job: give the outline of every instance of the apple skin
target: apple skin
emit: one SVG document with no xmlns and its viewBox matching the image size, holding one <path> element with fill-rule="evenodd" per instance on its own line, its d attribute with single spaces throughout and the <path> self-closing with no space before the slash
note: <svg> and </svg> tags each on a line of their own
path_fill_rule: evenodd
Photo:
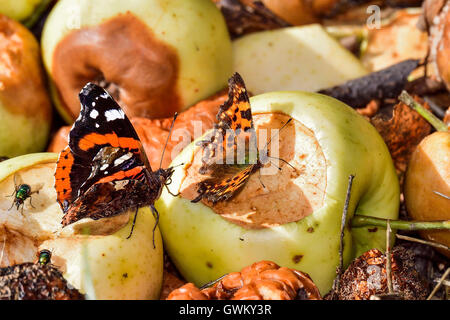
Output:
<svg viewBox="0 0 450 320">
<path fill-rule="evenodd" d="M 337 100 L 323 95 L 296 91 L 298 92 L 272 92 L 250 98 L 253 114 L 277 112 L 287 114 L 314 132 L 327 161 L 327 183 L 323 207 L 299 221 L 285 224 L 277 227 L 261 229 L 245 229 L 224 219 L 202 203 L 191 203 L 188 199 L 170 196 L 165 189 L 156 204 L 160 217 L 160 226 L 166 249 L 178 269 L 187 280 L 199 286 L 230 272 L 234 272 L 256 261 L 269 260 L 286 267 L 309 273 L 323 295 L 330 290 L 339 261 L 340 228 L 349 175 L 355 175 L 348 212 L 349 221 L 354 213 L 392 219 L 398 218 L 399 200 L 399 185 L 391 157 L 384 142 L 374 127 L 355 111 Z M 347 265 L 351 260 L 371 248 L 385 249 L 385 232 L 379 228 L 375 231 L 365 227 L 350 229 L 347 223 L 344 239 L 344 261 Z M 190 163 L 195 147 L 193 142 L 173 160 L 171 164 Z M 170 188 L 173 193 L 178 191 L 185 172 L 181 167 L 175 171 Z M 297 255 L 304 255 L 299 262 L 292 258 Z M 307 231 L 312 226 L 315 232 Z"/>
<path fill-rule="evenodd" d="M 350 52 L 346 49 L 319 24 L 312 24 L 298 27 L 291 27 L 251 33 L 233 41 L 233 68 L 240 73 L 245 80 L 247 89 L 255 95 L 280 90 L 298 90 L 314 92 L 341 84 L 347 81 L 367 75 L 367 71 L 359 60 Z"/>
<path fill-rule="evenodd" d="M 41 41 L 44 65 L 52 81 L 52 74 L 53 54 L 58 43 L 72 31 L 83 27 L 96 26 L 108 19 L 123 13 L 129 12 L 144 22 L 157 38 L 177 51 L 179 61 L 178 80 L 176 84 L 178 94 L 181 101 L 182 110 L 224 88 L 232 71 L 232 54 L 231 43 L 224 19 L 220 12 L 210 0 L 187 0 L 183 1 L 163 0 L 135 0 L 131 1 L 113 0 L 60 0 L 52 10 L 45 24 Z M 51 81 L 50 88 L 55 105 L 62 116 L 68 123 L 72 123 L 74 119 L 65 108 L 57 91 L 57 83 Z"/>
<path fill-rule="evenodd" d="M 5 15 L 15 20 L 22 21 L 26 19 L 32 15 L 34 10 L 43 0 L 2 0 L 0 8 L 0 13 Z"/>
<path fill-rule="evenodd" d="M 408 213 L 412 219 L 422 221 L 445 220 L 450 220 L 450 201 L 434 192 L 434 190 L 450 197 L 450 132 L 436 132 L 423 139 L 412 154 L 407 170 L 404 189 L 405 201 Z M 424 238 L 450 246 L 450 233 L 447 229 L 443 231 L 421 231 L 420 233 Z M 447 256 L 450 257 L 449 251 L 445 250 L 439 250 Z"/>
<path fill-rule="evenodd" d="M 19 237 L 6 233 L 3 263 L 11 264 L 36 261 L 36 253 L 45 248 L 52 252 L 52 264 L 59 268 L 68 282 L 90 298 L 101 299 L 158 299 L 162 284 L 163 268 L 163 251 L 161 235 L 157 227 L 155 233 L 155 248 L 153 248 L 152 231 L 155 220 L 148 208 L 140 208 L 131 239 L 125 239 L 129 234 L 134 216 L 134 212 L 112 218 L 106 218 L 95 221 L 85 219 L 61 229 L 62 212 L 56 200 L 53 177 L 58 154 L 54 153 L 37 153 L 17 157 L 0 163 L 0 233 L 7 229 L 18 231 Z M 15 187 L 12 177 L 15 173 L 30 185 L 43 184 L 38 194 L 32 194 L 33 209 L 26 200 L 23 215 L 14 208 L 9 210 L 13 198 L 7 197 Z M 91 227 L 91 235 L 82 235 L 82 227 Z M 109 233 L 102 229 L 106 223 L 111 227 Z"/>
<path fill-rule="evenodd" d="M 49 95 L 46 89 L 45 73 L 41 65 L 39 45 L 31 32 L 18 22 L 0 14 L 0 43 L 0 55 L 3 59 L 0 59 L 0 82 L 2 86 L 0 93 L 0 156 L 14 157 L 23 154 L 44 151 L 49 135 L 52 114 L 52 109 Z"/>
</svg>

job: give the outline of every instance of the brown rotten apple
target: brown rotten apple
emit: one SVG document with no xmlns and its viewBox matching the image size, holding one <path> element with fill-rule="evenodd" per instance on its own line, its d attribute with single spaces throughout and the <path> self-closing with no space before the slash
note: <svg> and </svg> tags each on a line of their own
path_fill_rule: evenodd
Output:
<svg viewBox="0 0 450 320">
<path fill-rule="evenodd" d="M 173 116 L 173 112 L 182 110 L 225 87 L 227 78 L 231 72 L 231 44 L 224 20 L 219 10 L 208 0 L 163 1 L 149 0 L 124 1 L 119 0 L 61 0 L 55 6 L 48 17 L 43 31 L 42 44 L 44 63 L 52 81 L 52 96 L 59 111 L 68 122 L 73 121 L 79 111 L 78 92 L 90 80 L 105 86 L 130 117 L 136 116 L 158 118 Z"/>
<path fill-rule="evenodd" d="M 199 290 L 195 285 L 189 283 L 171 292 L 167 300 L 320 300 L 321 296 L 318 289 L 308 275 L 300 271 L 279 266 L 273 262 L 269 261 L 260 261 L 244 268 L 239 272 L 232 272 L 218 279 L 210 286 Z"/>
<path fill-rule="evenodd" d="M 40 62 L 40 55 L 38 43 L 32 34 L 21 24 L 0 14 L 0 156 L 12 157 L 26 153 L 41 151 L 46 145 L 50 127 L 51 115 L 51 107 L 49 98 L 46 91 L 43 71 Z"/>
</svg>

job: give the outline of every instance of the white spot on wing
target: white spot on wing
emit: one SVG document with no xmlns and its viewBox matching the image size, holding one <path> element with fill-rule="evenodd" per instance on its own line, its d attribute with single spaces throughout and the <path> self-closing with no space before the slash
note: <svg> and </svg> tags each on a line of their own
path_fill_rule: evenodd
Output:
<svg viewBox="0 0 450 320">
<path fill-rule="evenodd" d="M 107 169 L 109 165 L 107 164 L 105 164 L 101 166 L 100 169 L 102 171 L 106 170 Z"/>
<path fill-rule="evenodd" d="M 132 154 L 130 153 L 128 153 L 118 158 L 114 161 L 114 166 L 117 166 L 121 164 L 125 161 L 126 161 L 132 157 Z"/>
<path fill-rule="evenodd" d="M 90 117 L 93 119 L 96 119 L 98 117 L 99 113 L 97 110 L 93 109 L 90 113 Z M 94 102 L 93 104 L 95 104 Z"/>
<path fill-rule="evenodd" d="M 108 122 L 111 121 L 118 119 L 124 119 L 125 115 L 123 111 L 121 110 L 116 109 L 113 109 L 105 111 L 105 115 L 106 119 Z"/>
</svg>

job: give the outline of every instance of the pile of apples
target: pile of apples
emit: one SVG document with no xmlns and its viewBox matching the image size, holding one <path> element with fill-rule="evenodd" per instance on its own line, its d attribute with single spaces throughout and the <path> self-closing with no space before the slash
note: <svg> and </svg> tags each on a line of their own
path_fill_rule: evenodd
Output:
<svg viewBox="0 0 450 320">
<path fill-rule="evenodd" d="M 52 263 L 60 269 L 69 283 L 93 299 L 158 299 L 163 281 L 163 253 L 167 253 L 185 279 L 199 286 L 258 261 L 267 260 L 308 273 L 323 295 L 330 291 L 339 263 L 340 230 L 349 177 L 355 175 L 344 232 L 344 265 L 372 248 L 385 249 L 386 237 L 384 228 L 351 227 L 351 220 L 354 214 L 390 219 L 398 219 L 400 200 L 399 180 L 386 144 L 373 126 L 352 108 L 337 100 L 314 92 L 369 74 L 374 70 L 343 47 L 330 29 L 314 24 L 256 32 L 231 41 L 223 15 L 212 0 L 94 0 L 60 0 L 55 2 L 42 0 L 4 0 L 0 5 L 0 156 L 10 158 L 0 163 L 0 247 L 4 248 L 0 260 L 0 267 L 32 261 L 41 249 L 52 251 Z M 62 211 L 57 203 L 53 177 L 58 153 L 46 152 L 49 143 L 59 145 L 55 133 L 63 124 L 72 125 L 80 109 L 77 94 L 88 81 L 102 84 L 119 103 L 131 120 L 140 118 L 157 119 L 172 117 L 175 112 L 189 112 L 192 106 L 227 88 L 227 79 L 236 71 L 240 73 L 253 96 L 250 100 L 253 114 L 285 114 L 306 128 L 315 137 L 325 160 L 323 197 L 319 208 L 300 220 L 264 228 L 250 229 L 226 220 L 204 203 L 191 203 L 189 199 L 172 196 L 166 189 L 155 205 L 161 215 L 154 248 L 152 231 L 155 220 L 148 208 L 141 208 L 132 238 L 126 240 L 132 221 L 129 214 L 96 221 L 85 219 L 63 229 L 61 225 Z M 450 195 L 450 133 L 441 132 L 424 140 L 414 155 L 408 172 L 406 189 L 409 211 L 423 214 L 413 218 L 431 220 L 449 220 L 449 201 L 431 192 L 439 186 L 441 193 Z M 197 146 L 192 142 L 171 160 L 173 165 L 178 165 L 169 187 L 172 193 L 179 192 Z M 12 207 L 11 195 L 17 188 L 17 180 L 39 190 L 31 195 L 32 203 L 25 202 L 23 212 Z M 39 40 L 24 25 L 51 3 L 51 7 Z M 295 157 L 302 151 L 302 132 L 296 130 Z M 449 232 L 431 237 L 450 246 Z M 160 137 L 141 137 L 144 144 L 154 138 L 161 152 Z M 306 181 L 298 186 L 310 191 Z M 314 164 L 318 159 L 312 156 L 306 160 Z M 429 183 L 434 188 L 421 191 Z M 208 113 L 215 115 L 217 107 Z"/>
</svg>

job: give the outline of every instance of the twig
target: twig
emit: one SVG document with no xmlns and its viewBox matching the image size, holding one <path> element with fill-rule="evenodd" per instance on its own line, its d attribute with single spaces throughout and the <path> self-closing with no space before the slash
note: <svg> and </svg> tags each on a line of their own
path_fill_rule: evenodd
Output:
<svg viewBox="0 0 450 320">
<path fill-rule="evenodd" d="M 214 285 L 220 281 L 226 276 L 229 274 L 225 274 L 220 277 L 216 279 L 205 284 L 198 289 L 203 290 L 210 287 Z"/>
<path fill-rule="evenodd" d="M 445 195 L 437 191 L 433 191 L 434 193 L 440 196 L 449 200 L 450 200 L 450 196 Z"/>
<path fill-rule="evenodd" d="M 430 299 L 434 296 L 441 286 L 443 282 L 448 276 L 450 273 L 450 266 L 445 272 L 441 278 L 440 279 L 438 283 L 434 288 L 430 294 L 427 298 L 427 300 L 432 300 Z"/>
<path fill-rule="evenodd" d="M 389 294 L 393 294 L 392 276 L 391 263 L 391 243 L 390 238 L 391 240 L 391 232 L 392 232 L 390 224 L 390 220 L 388 218 L 387 222 L 386 235 L 386 250 L 385 254 L 386 258 L 386 276 L 387 280 L 388 292 Z"/>
<path fill-rule="evenodd" d="M 390 220 L 390 224 L 393 229 L 400 230 L 408 230 L 412 231 L 419 230 L 450 230 L 450 220 L 436 221 L 412 221 L 394 220 Z M 387 219 L 373 217 L 360 215 L 354 215 L 352 222 L 352 227 L 378 226 L 386 228 L 387 224 Z"/>
<path fill-rule="evenodd" d="M 339 256 L 339 265 L 336 271 L 337 274 L 333 284 L 334 292 L 339 292 L 340 283 L 340 279 L 343 269 L 343 261 L 344 241 L 344 237 L 345 227 L 347 219 L 348 210 L 350 199 L 352 186 L 354 175 L 350 175 L 348 180 L 348 184 L 345 203 L 344 205 L 343 212 L 341 220 L 340 237 Z"/>
<path fill-rule="evenodd" d="M 402 235 L 396 234 L 396 237 L 400 239 L 419 243 L 428 245 L 434 247 L 450 251 L 450 247 L 440 243 L 429 241 L 424 240 L 411 237 Z"/>
<path fill-rule="evenodd" d="M 437 131 L 441 131 L 446 132 L 448 131 L 448 126 L 442 121 L 416 101 L 415 101 L 404 89 L 398 98 L 400 100 L 411 108 L 416 111 L 432 125 Z"/>
</svg>

